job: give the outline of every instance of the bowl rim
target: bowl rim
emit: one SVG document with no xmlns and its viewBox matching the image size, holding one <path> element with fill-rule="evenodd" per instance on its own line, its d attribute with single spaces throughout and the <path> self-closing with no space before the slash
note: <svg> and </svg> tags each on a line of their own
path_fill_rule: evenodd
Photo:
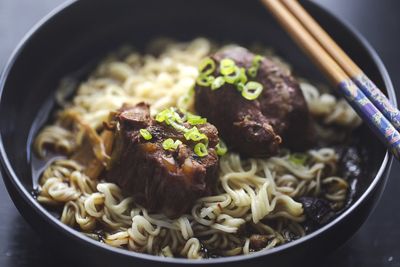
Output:
<svg viewBox="0 0 400 267">
<path fill-rule="evenodd" d="M 94 246 L 94 248 L 102 250 L 104 249 L 125 257 L 130 257 L 153 262 L 175 264 L 214 264 L 245 261 L 266 256 L 270 254 L 278 253 L 286 249 L 297 246 L 314 238 L 331 228 L 342 220 L 359 207 L 362 202 L 366 199 L 385 175 L 386 170 L 389 170 L 393 157 L 387 150 L 377 173 L 363 194 L 347 209 L 332 221 L 313 232 L 299 239 L 270 249 L 247 255 L 241 255 L 202 260 L 202 261 L 179 258 L 169 258 L 135 252 L 113 247 L 109 245 L 94 240 L 84 235 L 80 232 L 64 224 L 48 212 L 47 209 L 34 199 L 33 195 L 25 188 L 12 168 L 3 144 L 3 134 L 0 129 L 0 161 L 4 172 L 2 176 L 4 180 L 8 179 L 14 188 L 26 203 L 40 216 L 48 223 L 58 231 L 63 232 L 64 236 L 86 244 Z M 322 14 L 332 18 L 339 25 L 344 28 L 360 42 L 360 44 L 370 56 L 377 67 L 379 72 L 382 77 L 390 101 L 397 107 L 396 95 L 389 75 L 382 61 L 376 52 L 364 37 L 352 26 L 345 21 L 323 7 L 321 4 L 310 1 L 306 4 L 316 7 Z M 77 4 L 79 0 L 68 0 L 59 5 L 37 22 L 24 36 L 18 44 L 7 61 L 1 74 L 0 79 L 0 106 L 2 100 L 7 78 L 15 62 L 18 58 L 21 52 L 29 41 L 42 27 L 51 22 L 59 14 Z M 8 186 L 6 190 L 10 193 Z"/>
</svg>

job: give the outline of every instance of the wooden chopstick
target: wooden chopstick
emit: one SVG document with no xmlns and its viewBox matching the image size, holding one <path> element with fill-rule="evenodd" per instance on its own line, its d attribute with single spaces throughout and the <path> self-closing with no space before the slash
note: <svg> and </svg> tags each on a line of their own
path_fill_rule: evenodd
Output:
<svg viewBox="0 0 400 267">
<path fill-rule="evenodd" d="M 287 8 L 302 24 L 339 65 L 350 77 L 370 100 L 379 109 L 398 131 L 400 131 L 400 111 L 393 106 L 388 99 L 382 92 L 363 72 L 357 65 L 340 47 L 317 22 L 313 18 L 300 4 L 297 0 L 281 0 Z"/>
<path fill-rule="evenodd" d="M 264 4 L 276 18 L 282 26 L 294 40 L 310 57 L 333 83 L 337 86 L 339 90 L 348 102 L 363 119 L 366 124 L 370 127 L 379 138 L 390 150 L 397 159 L 399 159 L 400 151 L 400 134 L 391 123 L 367 97 L 363 92 L 352 80 L 345 71 L 339 65 L 331 55 L 320 44 L 314 37 L 280 0 L 261 0 Z"/>
</svg>

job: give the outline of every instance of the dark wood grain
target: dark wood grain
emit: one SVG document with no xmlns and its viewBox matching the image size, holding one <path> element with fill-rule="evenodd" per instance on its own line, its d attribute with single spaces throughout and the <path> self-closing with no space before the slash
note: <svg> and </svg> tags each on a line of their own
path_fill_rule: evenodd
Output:
<svg viewBox="0 0 400 267">
<path fill-rule="evenodd" d="M 393 166 L 390 178 L 385 192 L 378 206 L 369 219 L 355 236 L 341 248 L 331 254 L 326 260 L 317 266 L 364 266 L 400 266 L 400 214 L 397 203 L 400 203 L 400 165 L 396 162 Z M 334 13 L 353 24 L 370 42 L 375 48 L 388 68 L 396 88 L 400 88 L 400 63 L 399 58 L 400 36 L 400 1 L 396 0 L 318 0 L 318 2 L 327 7 Z M 51 255 L 39 238 L 22 218 L 11 201 L 1 179 L 0 184 L 0 267 L 16 266 L 21 267 L 46 266 L 69 266 Z M 0 66 L 3 66 L 13 49 L 28 29 L 43 16 L 63 1 L 59 0 L 0 0 Z"/>
</svg>

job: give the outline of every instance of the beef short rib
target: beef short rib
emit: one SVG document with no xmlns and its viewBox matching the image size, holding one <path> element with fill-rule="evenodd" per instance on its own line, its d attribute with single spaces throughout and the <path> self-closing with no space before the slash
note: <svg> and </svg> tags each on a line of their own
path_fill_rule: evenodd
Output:
<svg viewBox="0 0 400 267">
<path fill-rule="evenodd" d="M 202 86 L 196 83 L 195 92 L 195 107 L 197 112 L 206 118 L 218 128 L 220 135 L 226 142 L 229 148 L 238 152 L 242 155 L 252 157 L 263 157 L 277 154 L 280 145 L 296 150 L 301 150 L 307 147 L 311 140 L 310 117 L 304 97 L 298 83 L 291 75 L 267 58 L 263 58 L 255 77 L 248 79 L 263 84 L 263 90 L 256 100 L 246 100 L 233 84 L 226 83 L 216 90 L 211 90 L 209 86 Z M 210 57 L 215 62 L 217 67 L 212 75 L 216 77 L 221 75 L 219 66 L 222 59 L 232 59 L 237 66 L 248 70 L 251 66 L 255 55 L 241 47 L 233 47 L 216 53 Z"/>
<path fill-rule="evenodd" d="M 195 142 L 187 140 L 182 132 L 164 123 L 160 123 L 150 116 L 149 106 L 143 102 L 135 106 L 123 106 L 114 116 L 114 124 L 115 138 L 110 169 L 106 173 L 106 179 L 119 185 L 124 191 L 133 196 L 136 202 L 152 212 L 160 212 L 170 217 L 175 217 L 189 210 L 193 205 L 197 198 L 210 194 L 217 178 L 218 170 L 218 158 L 215 148 L 219 141 L 217 128 L 208 123 L 196 125 L 200 132 L 206 135 L 208 139 L 208 155 L 201 157 L 194 153 Z M 182 142 L 176 149 L 168 150 L 163 147 L 163 142 L 169 138 Z M 151 135 L 151 139 L 147 140 L 140 134 L 140 129 L 146 129 Z M 182 124 L 190 129 L 187 122 Z"/>
</svg>

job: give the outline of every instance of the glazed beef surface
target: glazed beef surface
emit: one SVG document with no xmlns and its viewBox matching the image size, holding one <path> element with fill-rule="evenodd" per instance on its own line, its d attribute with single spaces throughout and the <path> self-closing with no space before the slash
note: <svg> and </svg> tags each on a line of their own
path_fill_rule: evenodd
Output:
<svg viewBox="0 0 400 267">
<path fill-rule="evenodd" d="M 212 90 L 207 86 L 196 84 L 195 93 L 195 107 L 198 113 L 205 117 L 218 128 L 221 136 L 230 148 L 246 156 L 256 157 L 263 156 L 271 156 L 277 153 L 280 145 L 296 150 L 303 150 L 310 141 L 310 118 L 307 105 L 298 83 L 291 75 L 267 58 L 262 58 L 256 77 L 248 79 L 263 84 L 263 90 L 256 100 L 246 100 L 233 84 L 225 83 L 220 89 Z M 255 55 L 241 47 L 233 47 L 219 52 L 211 56 L 217 67 L 213 74 L 216 77 L 220 75 L 218 66 L 222 60 L 228 58 L 233 60 L 237 67 L 250 68 Z"/>
<path fill-rule="evenodd" d="M 106 174 L 107 180 L 116 183 L 126 192 L 132 195 L 137 203 L 145 207 L 152 212 L 160 212 L 171 217 L 175 217 L 189 210 L 197 198 L 210 194 L 217 177 L 218 167 L 218 157 L 215 151 L 215 147 L 219 142 L 217 129 L 212 125 L 208 123 L 196 125 L 200 132 L 205 134 L 208 138 L 208 155 L 200 157 L 194 152 L 194 146 L 196 142 L 186 139 L 182 133 L 169 125 L 154 120 L 150 115 L 148 104 L 141 103 L 132 107 L 123 106 L 114 116 L 115 124 L 115 139 L 112 157 L 111 169 Z M 163 141 L 169 138 L 183 142 L 176 149 L 168 150 L 163 147 Z M 146 129 L 153 137 L 147 141 L 140 133 L 140 129 Z M 187 123 L 183 123 L 187 128 L 192 127 Z"/>
</svg>

